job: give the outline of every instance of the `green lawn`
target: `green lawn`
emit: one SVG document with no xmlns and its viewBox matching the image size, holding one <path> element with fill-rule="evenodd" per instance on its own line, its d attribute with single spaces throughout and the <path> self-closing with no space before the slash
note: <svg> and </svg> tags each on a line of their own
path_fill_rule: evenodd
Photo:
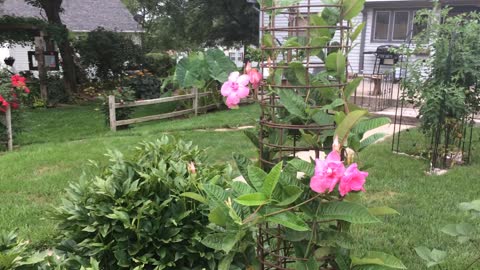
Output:
<svg viewBox="0 0 480 270">
<path fill-rule="evenodd" d="M 102 116 L 93 105 L 43 110 L 34 110 L 26 112 L 25 131 L 17 138 L 22 147 L 13 152 L 0 155 L 0 230 L 19 228 L 21 236 L 31 239 L 36 245 L 47 245 L 55 234 L 54 223 L 48 219 L 48 211 L 59 202 L 65 186 L 71 181 L 76 181 L 84 170 L 88 170 L 88 160 L 105 161 L 104 153 L 111 148 L 127 151 L 143 140 L 153 140 L 166 132 L 194 142 L 202 147 L 207 147 L 211 162 L 230 162 L 232 152 L 240 152 L 252 158 L 256 157 L 256 151 L 241 131 L 216 132 L 211 129 L 218 127 L 231 127 L 255 124 L 260 110 L 257 105 L 245 106 L 238 110 L 216 112 L 193 118 L 145 123 L 117 133 L 110 132 L 104 125 Z M 378 250 L 395 254 L 411 269 L 426 269 L 421 261 L 415 254 L 414 247 L 422 245 L 449 251 L 449 260 L 443 269 L 464 269 L 475 254 L 473 246 L 457 244 L 456 240 L 438 231 L 446 224 L 469 221 L 469 217 L 457 209 L 458 203 L 480 198 L 480 191 L 476 182 L 480 177 L 480 159 L 474 155 L 471 166 L 456 167 L 444 176 L 429 177 L 424 174 L 427 162 L 390 153 L 391 142 L 387 140 L 368 149 L 361 153 L 361 162 L 370 168 L 366 186 L 367 192 L 362 198 L 371 206 L 388 205 L 398 210 L 402 215 L 386 217 L 383 224 L 353 227 L 354 236 L 361 250 Z M 480 146 L 477 135 L 475 139 L 475 149 Z M 196 129 L 208 129 L 203 132 Z"/>
</svg>

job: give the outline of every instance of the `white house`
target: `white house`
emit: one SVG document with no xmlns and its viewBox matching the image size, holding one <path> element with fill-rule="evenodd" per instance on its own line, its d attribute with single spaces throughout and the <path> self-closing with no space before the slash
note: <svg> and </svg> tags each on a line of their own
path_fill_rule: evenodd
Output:
<svg viewBox="0 0 480 270">
<path fill-rule="evenodd" d="M 365 22 L 365 28 L 356 42 L 358 42 L 349 55 L 350 72 L 359 73 L 372 74 L 375 65 L 376 57 L 374 53 L 379 46 L 388 45 L 399 45 L 410 42 L 412 38 L 419 29 L 414 23 L 414 17 L 416 12 L 421 9 L 429 8 L 433 8 L 433 0 L 366 0 L 365 7 L 363 11 L 351 21 L 356 25 Z M 441 6 L 449 6 L 453 8 L 450 14 L 456 14 L 469 11 L 480 10 L 480 0 L 440 0 Z M 307 13 L 307 8 L 300 8 L 297 14 L 283 14 L 275 17 L 275 27 L 282 27 L 303 26 L 308 22 L 298 19 L 298 14 Z M 286 32 L 279 32 L 275 35 L 277 42 L 281 44 L 287 40 L 292 35 Z M 315 1 L 310 0 L 310 4 L 323 4 L 322 0 Z M 312 7 L 309 12 L 314 12 L 321 11 L 321 9 Z M 268 25 L 268 19 L 265 15 L 264 20 L 264 26 Z M 303 0 L 299 5 L 304 5 L 309 2 Z M 338 34 L 333 39 L 338 40 Z"/>
<path fill-rule="evenodd" d="M 99 27 L 102 27 L 108 30 L 116 31 L 130 34 L 135 37 L 138 33 L 142 31 L 139 25 L 127 9 L 120 0 L 63 0 L 62 7 L 65 10 L 61 14 L 62 21 L 71 32 L 78 33 L 89 32 Z M 0 16 L 10 15 L 8 16 L 27 17 L 46 18 L 43 10 L 27 5 L 24 0 L 5 0 L 0 3 Z M 2 65 L 4 57 L 12 56 L 16 60 L 14 66 L 17 71 L 28 70 L 29 66 L 27 52 L 34 50 L 32 46 L 22 47 L 24 46 L 14 46 L 10 48 L 0 47 L 0 65 Z"/>
</svg>

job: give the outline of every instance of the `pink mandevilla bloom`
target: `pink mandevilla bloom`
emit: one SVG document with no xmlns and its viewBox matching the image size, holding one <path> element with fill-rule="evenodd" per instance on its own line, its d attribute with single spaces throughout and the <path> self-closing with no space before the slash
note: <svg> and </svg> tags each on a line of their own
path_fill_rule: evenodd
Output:
<svg viewBox="0 0 480 270">
<path fill-rule="evenodd" d="M 311 179 L 310 186 L 312 190 L 318 193 L 325 193 L 328 189 L 328 192 L 332 192 L 335 187 L 340 180 L 344 175 L 345 169 L 344 165 L 341 161 L 339 153 L 333 150 L 326 158 L 325 160 L 316 159 L 316 163 L 314 175 Z"/>
<path fill-rule="evenodd" d="M 258 89 L 259 86 L 261 81 L 262 81 L 263 77 L 262 73 L 259 72 L 256 68 L 252 68 L 250 62 L 248 62 L 245 67 L 245 74 L 249 74 L 248 75 L 250 79 L 250 82 L 252 85 L 254 89 Z"/>
<path fill-rule="evenodd" d="M 345 196 L 347 194 L 352 191 L 365 191 L 364 186 L 366 179 L 367 176 L 368 178 L 368 172 L 359 171 L 356 163 L 353 163 L 346 169 L 345 174 L 340 181 L 339 187 L 339 191 L 341 196 Z"/>
<path fill-rule="evenodd" d="M 246 97 L 249 95 L 250 89 L 248 88 L 248 84 L 251 78 L 247 75 L 242 75 L 238 72 L 232 72 L 229 77 L 227 81 L 223 84 L 221 90 L 221 94 L 225 97 L 227 97 L 226 104 L 229 108 L 236 108 L 241 99 Z"/>
</svg>

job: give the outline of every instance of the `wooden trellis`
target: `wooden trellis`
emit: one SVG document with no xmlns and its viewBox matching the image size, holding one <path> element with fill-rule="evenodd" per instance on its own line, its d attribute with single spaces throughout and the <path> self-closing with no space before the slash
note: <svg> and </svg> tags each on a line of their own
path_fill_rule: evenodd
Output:
<svg viewBox="0 0 480 270">
<path fill-rule="evenodd" d="M 4 125 L 6 126 L 7 132 L 6 136 L 7 138 L 7 147 L 9 151 L 12 151 L 13 149 L 13 139 L 12 122 L 11 109 L 9 105 L 6 109 L 4 116 L 0 117 L 0 122 Z"/>
</svg>

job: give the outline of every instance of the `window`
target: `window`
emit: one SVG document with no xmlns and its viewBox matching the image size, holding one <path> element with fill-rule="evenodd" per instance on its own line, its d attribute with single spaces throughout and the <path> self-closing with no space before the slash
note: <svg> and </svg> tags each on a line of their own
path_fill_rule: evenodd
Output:
<svg viewBox="0 0 480 270">
<path fill-rule="evenodd" d="M 409 31 L 409 20 L 410 22 L 409 16 L 410 16 L 408 11 L 395 11 L 394 14 L 393 32 L 393 36 L 392 40 L 399 41 L 404 41 L 407 37 L 407 35 Z"/>
<path fill-rule="evenodd" d="M 372 41 L 377 42 L 403 42 L 412 36 L 413 19 L 415 12 L 414 10 L 379 10 L 375 11 L 373 19 L 373 28 Z"/>
<path fill-rule="evenodd" d="M 380 12 L 376 12 L 375 25 L 375 29 L 374 40 L 388 40 L 388 37 L 390 25 L 390 12 L 386 11 L 387 12 L 383 11 L 382 12 L 378 11 Z"/>
<path fill-rule="evenodd" d="M 234 52 L 229 52 L 229 58 L 233 61 L 237 60 L 236 59 L 236 53 Z"/>
<path fill-rule="evenodd" d="M 238 60 L 239 61 L 243 61 L 244 55 L 243 53 L 239 53 L 237 61 Z"/>
</svg>

